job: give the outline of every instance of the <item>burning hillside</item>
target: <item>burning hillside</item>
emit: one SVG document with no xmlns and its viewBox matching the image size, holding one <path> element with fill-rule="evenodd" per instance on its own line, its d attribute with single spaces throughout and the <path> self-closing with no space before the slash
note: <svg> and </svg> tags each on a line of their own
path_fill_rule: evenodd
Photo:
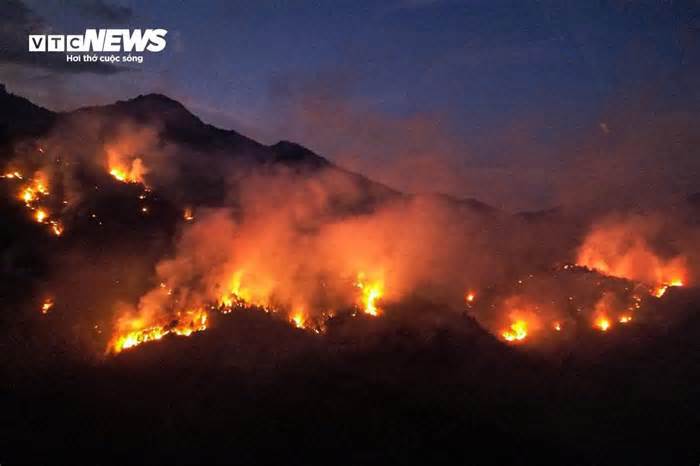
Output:
<svg viewBox="0 0 700 466">
<path fill-rule="evenodd" d="M 443 302 L 452 312 L 472 315 L 503 342 L 524 344 L 568 337 L 575 328 L 593 328 L 605 333 L 621 324 L 636 324 L 643 309 L 654 305 L 648 297 L 662 298 L 668 288 L 691 285 L 691 257 L 684 251 L 663 255 L 654 251 L 650 241 L 660 242 L 658 228 L 649 222 L 631 217 L 593 224 L 577 251 L 577 264 L 541 270 L 531 269 L 522 256 L 533 253 L 489 234 L 492 229 L 516 223 L 504 214 L 492 219 L 433 198 L 393 198 L 353 214 L 366 198 L 357 183 L 333 170 L 294 172 L 278 169 L 253 170 L 247 179 L 238 179 L 236 202 L 229 205 L 194 205 L 201 214 L 195 220 L 192 200 L 170 199 L 171 210 L 180 212 L 175 250 L 160 258 L 150 281 L 157 284 L 130 305 L 128 295 L 101 305 L 112 311 L 113 333 L 105 345 L 109 355 L 170 335 L 187 336 L 207 329 L 209 313 L 227 314 L 247 309 L 275 315 L 291 326 L 323 334 L 329 321 L 340 315 L 383 317 L 383 303 L 399 304 L 415 295 Z M 86 184 L 82 162 L 55 153 L 66 150 L 65 142 L 49 138 L 24 145 L 32 148 L 10 159 L 3 177 L 16 202 L 23 204 L 35 222 L 46 225 L 49 233 L 61 237 L 78 211 L 84 211 L 93 194 L 115 182 L 133 186 L 130 202 L 141 217 L 150 215 L 153 202 L 170 191 L 156 175 L 169 153 L 177 165 L 178 151 L 171 148 L 164 154 L 148 155 L 162 145 L 155 129 L 127 132 L 122 128 L 133 130 L 133 122 L 108 131 L 106 142 L 93 148 L 99 155 Z M 503 247 L 510 250 L 507 261 L 499 258 Z M 585 280 L 576 277 L 587 270 L 594 273 Z M 660 248 L 672 249 L 678 245 L 661 242 Z M 104 314 L 92 325 L 104 325 Z M 95 212 L 88 217 L 103 225 Z M 52 290 L 60 301 L 60 290 Z"/>
<path fill-rule="evenodd" d="M 420 387 L 425 373 L 446 386 L 465 378 L 477 398 L 519 382 L 538 391 L 541 369 L 521 357 L 536 357 L 554 364 L 609 351 L 631 351 L 691 315 L 682 301 L 693 296 L 698 273 L 697 228 L 678 215 L 651 210 L 643 215 L 605 214 L 580 219 L 563 229 L 553 222 L 544 228 L 527 218 L 439 196 L 404 195 L 336 167 L 307 150 L 287 142 L 265 147 L 236 133 L 210 129 L 175 102 L 161 96 L 143 96 L 128 102 L 56 116 L 41 134 L 21 134 L 5 144 L 0 186 L 10 244 L 3 252 L 7 309 L 5 339 L 25 356 L 7 364 L 17 366 L 20 359 L 49 367 L 75 359 L 91 367 L 121 367 L 158 357 L 158 364 L 204 369 L 212 366 L 266 369 L 265 376 L 274 379 L 282 364 L 312 355 L 326 374 L 345 366 L 380 375 Z"/>
</svg>

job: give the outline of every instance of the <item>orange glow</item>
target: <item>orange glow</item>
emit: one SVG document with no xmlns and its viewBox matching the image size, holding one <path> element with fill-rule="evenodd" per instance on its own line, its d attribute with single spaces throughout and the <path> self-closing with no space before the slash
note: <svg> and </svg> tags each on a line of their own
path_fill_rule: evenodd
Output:
<svg viewBox="0 0 700 466">
<path fill-rule="evenodd" d="M 53 307 L 54 303 L 52 299 L 48 298 L 43 302 L 43 303 L 41 307 L 41 313 L 44 314 L 48 314 L 51 308 Z"/>
<path fill-rule="evenodd" d="M 357 277 L 357 282 L 355 286 L 361 290 L 361 295 L 359 299 L 359 304 L 365 313 L 372 316 L 378 316 L 382 310 L 378 306 L 378 302 L 384 294 L 384 284 L 382 280 L 377 280 L 370 282 L 366 281 L 365 274 L 360 272 Z"/>
<path fill-rule="evenodd" d="M 684 282 L 680 279 L 672 279 L 669 283 L 660 285 L 654 287 L 651 293 L 654 297 L 661 298 L 665 294 L 669 287 L 680 287 L 684 286 Z"/>
<path fill-rule="evenodd" d="M 605 332 L 610 328 L 611 324 L 610 320 L 607 317 L 603 316 L 598 316 L 594 322 L 594 327 L 604 332 Z"/>
<path fill-rule="evenodd" d="M 555 322 L 553 325 L 554 330 L 558 332 L 561 331 L 562 327 L 560 322 Z"/>
<path fill-rule="evenodd" d="M 656 297 L 662 297 L 669 286 L 683 286 L 688 275 L 688 267 L 686 258 L 682 256 L 667 258 L 662 257 L 653 250 L 646 236 L 652 237 L 653 230 L 649 231 L 649 227 L 639 220 L 617 221 L 619 222 L 599 225 L 590 232 L 578 252 L 577 264 L 597 271 L 605 275 L 626 279 L 647 284 L 652 287 L 651 294 Z"/>
<path fill-rule="evenodd" d="M 194 220 L 193 212 L 192 208 L 188 207 L 184 209 L 183 216 L 184 220 L 189 222 L 190 221 Z"/>
<path fill-rule="evenodd" d="M 29 204 L 35 200 L 36 199 L 36 195 L 34 189 L 30 187 L 26 187 L 21 191 L 20 195 L 20 199 L 24 201 L 26 203 L 24 204 Z"/>
<path fill-rule="evenodd" d="M 270 303 L 270 290 L 267 288 L 258 284 L 252 286 L 248 283 L 254 282 L 243 269 L 239 269 L 233 273 L 229 280 L 228 291 L 218 298 L 219 305 L 223 307 L 222 313 L 230 313 L 235 308 L 245 308 L 258 307 L 267 312 L 274 310 Z M 249 277 L 244 281 L 244 277 Z"/>
<path fill-rule="evenodd" d="M 46 177 L 42 172 L 36 172 L 34 178 L 30 180 L 30 183 L 22 187 L 18 196 L 26 205 L 31 207 L 31 203 L 35 201 L 41 196 L 49 196 L 48 184 Z M 22 179 L 21 175 L 17 172 L 15 172 L 4 176 L 7 178 L 15 178 Z"/>
<path fill-rule="evenodd" d="M 476 293 L 472 291 L 470 291 L 465 295 L 465 299 L 467 303 L 473 303 L 476 297 Z"/>
<path fill-rule="evenodd" d="M 36 221 L 39 223 L 43 223 L 46 219 L 48 215 L 46 211 L 42 209 L 37 209 L 34 216 Z"/>
<path fill-rule="evenodd" d="M 50 220 L 51 227 L 53 234 L 57 236 L 61 236 L 64 230 L 62 225 L 60 222 L 52 220 L 51 222 Z"/>
<path fill-rule="evenodd" d="M 304 313 L 301 311 L 297 311 L 292 314 L 292 315 L 290 319 L 291 321 L 297 328 L 301 329 L 305 328 L 306 319 Z"/>
<path fill-rule="evenodd" d="M 131 329 L 126 331 L 117 333 L 111 340 L 109 344 L 108 350 L 114 353 L 118 353 L 122 351 L 142 344 L 147 342 L 160 340 L 165 336 L 169 334 L 173 334 L 181 336 L 189 336 L 196 332 L 207 330 L 207 324 L 208 316 L 206 312 L 202 310 L 185 311 L 184 315 L 168 324 L 154 325 L 145 327 L 142 319 L 139 318 L 131 319 L 128 323 L 120 325 Z"/>
<path fill-rule="evenodd" d="M 528 333 L 528 325 L 526 321 L 522 320 L 518 320 L 510 325 L 509 329 L 505 330 L 501 333 L 502 336 L 506 341 L 511 342 L 522 341 L 527 337 Z"/>
<path fill-rule="evenodd" d="M 619 322 L 623 324 L 624 324 L 628 323 L 632 321 L 632 316 L 630 315 L 622 315 L 621 317 L 620 315 Z"/>
<path fill-rule="evenodd" d="M 114 152 L 109 152 L 108 157 L 109 171 L 110 175 L 120 182 L 129 183 L 144 183 L 144 176 L 147 172 L 146 168 L 140 158 L 136 158 L 129 163 L 128 161 L 123 162 L 122 163 Z"/>
</svg>

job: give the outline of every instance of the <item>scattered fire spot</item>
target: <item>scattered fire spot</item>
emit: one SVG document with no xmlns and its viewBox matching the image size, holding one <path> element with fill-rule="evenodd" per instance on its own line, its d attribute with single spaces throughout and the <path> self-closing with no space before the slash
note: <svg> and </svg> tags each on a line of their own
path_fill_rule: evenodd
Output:
<svg viewBox="0 0 700 466">
<path fill-rule="evenodd" d="M 50 298 L 46 298 L 42 304 L 41 309 L 41 313 L 45 315 L 48 314 L 51 309 L 54 305 L 54 301 Z"/>
<path fill-rule="evenodd" d="M 47 219 L 48 215 L 46 211 L 42 209 L 37 209 L 34 216 L 36 221 L 39 223 L 42 223 Z"/>
</svg>

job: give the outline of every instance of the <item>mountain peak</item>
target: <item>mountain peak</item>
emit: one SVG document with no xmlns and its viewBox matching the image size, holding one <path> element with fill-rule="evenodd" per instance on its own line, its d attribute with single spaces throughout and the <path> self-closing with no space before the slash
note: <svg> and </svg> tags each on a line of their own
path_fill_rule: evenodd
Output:
<svg viewBox="0 0 700 466">
<path fill-rule="evenodd" d="M 127 102 L 139 103 L 141 102 L 157 104 L 164 105 L 169 105 L 183 109 L 187 110 L 181 103 L 176 100 L 169 97 L 163 94 L 157 93 L 150 93 L 148 94 L 141 94 L 133 98 L 126 101 Z"/>
<path fill-rule="evenodd" d="M 282 140 L 269 147 L 274 151 L 276 155 L 275 161 L 285 163 L 298 164 L 300 163 L 311 166 L 315 168 L 320 168 L 329 165 L 328 161 L 307 148 L 297 143 L 285 140 Z"/>
</svg>

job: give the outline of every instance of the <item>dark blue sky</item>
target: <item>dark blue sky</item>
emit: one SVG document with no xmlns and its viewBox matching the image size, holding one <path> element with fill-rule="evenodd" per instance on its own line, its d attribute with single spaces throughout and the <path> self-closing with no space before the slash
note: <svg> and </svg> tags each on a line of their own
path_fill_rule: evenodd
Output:
<svg viewBox="0 0 700 466">
<path fill-rule="evenodd" d="M 695 112 L 699 95 L 697 83 L 699 10 L 692 2 L 652 1 L 648 2 L 476 1 L 409 0 L 380 2 L 354 1 L 104 1 L 25 1 L 26 6 L 57 32 L 79 32 L 88 27 L 123 25 L 133 28 L 162 27 L 169 30 L 167 50 L 158 56 L 147 54 L 145 63 L 124 74 L 56 73 L 2 64 L 0 75 L 8 87 L 52 108 L 64 109 L 157 91 L 181 100 L 207 122 L 247 133 L 269 144 L 283 138 L 294 139 L 342 164 L 399 186 L 406 177 L 402 170 L 426 170 L 426 183 L 410 181 L 399 188 L 422 191 L 438 190 L 461 196 L 477 196 L 512 209 L 555 204 L 561 188 L 548 181 L 572 153 L 589 147 L 591 140 L 614 131 L 606 119 L 626 120 L 623 113 Z M 121 16 L 100 14 L 93 6 L 123 7 Z M 511 183 L 508 189 L 493 190 L 491 183 Z"/>
</svg>

